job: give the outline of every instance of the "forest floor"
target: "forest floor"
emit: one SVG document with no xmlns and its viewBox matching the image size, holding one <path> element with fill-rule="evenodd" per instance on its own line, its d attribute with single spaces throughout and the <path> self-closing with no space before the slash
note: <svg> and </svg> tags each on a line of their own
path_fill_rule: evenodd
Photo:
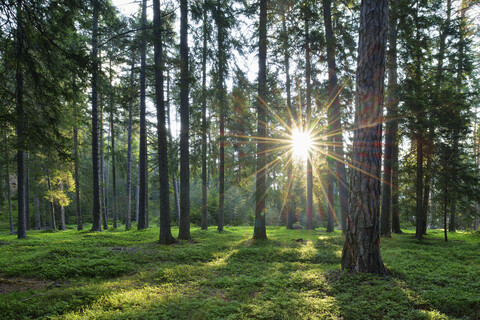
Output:
<svg viewBox="0 0 480 320">
<path fill-rule="evenodd" d="M 268 241 L 251 241 L 253 227 L 231 227 L 219 234 L 213 226 L 208 231 L 192 228 L 193 241 L 166 246 L 157 245 L 159 229 L 154 227 L 142 231 L 118 229 L 97 233 L 88 232 L 88 226 L 86 231 L 78 232 L 72 229 L 63 232 L 41 231 L 28 231 L 28 239 L 18 241 L 15 236 L 0 232 L 0 319 L 272 319 L 480 319 L 480 234 L 468 232 L 450 233 L 448 243 L 444 243 L 442 230 L 431 230 L 422 242 L 415 241 L 412 232 L 382 239 L 381 246 L 383 260 L 391 276 L 381 277 L 364 274 L 354 275 L 341 271 L 340 262 L 343 238 L 340 232 L 328 233 L 324 231 L 286 230 L 282 227 L 267 227 Z M 179 231 L 174 227 L 173 235 Z"/>
</svg>

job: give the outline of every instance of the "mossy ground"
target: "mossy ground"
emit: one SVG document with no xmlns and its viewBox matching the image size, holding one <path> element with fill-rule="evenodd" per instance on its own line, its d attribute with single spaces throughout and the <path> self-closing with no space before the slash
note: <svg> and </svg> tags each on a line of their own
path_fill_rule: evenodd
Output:
<svg viewBox="0 0 480 320">
<path fill-rule="evenodd" d="M 310 319 L 480 319 L 480 235 L 472 233 L 449 234 L 450 242 L 444 243 L 442 231 L 430 231 L 423 242 L 416 241 L 410 232 L 381 241 L 382 256 L 391 276 L 352 275 L 341 271 L 340 262 L 343 238 L 340 232 L 328 234 L 323 231 L 289 230 L 271 227 L 266 230 L 270 240 L 251 242 L 253 227 L 232 227 L 219 234 L 213 226 L 208 231 L 192 228 L 193 241 L 167 246 L 157 245 L 158 227 L 142 231 L 117 229 L 99 233 L 70 230 L 62 232 L 30 231 L 28 239 L 18 241 L 14 235 L 0 234 L 0 319 Z"/>
</svg>

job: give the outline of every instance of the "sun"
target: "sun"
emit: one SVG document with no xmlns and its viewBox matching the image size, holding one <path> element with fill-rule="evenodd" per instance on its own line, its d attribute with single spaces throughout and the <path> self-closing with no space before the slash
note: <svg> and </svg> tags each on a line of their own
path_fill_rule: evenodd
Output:
<svg viewBox="0 0 480 320">
<path fill-rule="evenodd" d="M 306 161 L 309 155 L 313 148 L 313 140 L 311 134 L 311 132 L 303 130 L 299 128 L 294 128 L 291 133 L 290 138 L 291 150 L 293 155 L 297 160 Z"/>
</svg>

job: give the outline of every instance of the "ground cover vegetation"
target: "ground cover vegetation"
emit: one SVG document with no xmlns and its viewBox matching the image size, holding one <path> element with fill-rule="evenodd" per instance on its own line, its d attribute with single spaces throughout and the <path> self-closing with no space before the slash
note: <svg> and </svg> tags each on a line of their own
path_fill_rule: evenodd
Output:
<svg viewBox="0 0 480 320">
<path fill-rule="evenodd" d="M 381 251 L 386 268 L 391 275 L 385 277 L 341 272 L 340 267 L 343 238 L 340 232 L 328 233 L 323 229 L 314 231 L 290 230 L 280 227 L 268 227 L 269 240 L 252 242 L 252 231 L 250 227 L 226 227 L 223 233 L 192 228 L 193 241 L 183 241 L 171 246 L 159 246 L 156 240 L 157 226 L 145 230 L 111 230 L 101 233 L 86 231 L 78 232 L 72 229 L 59 233 L 44 231 L 33 231 L 27 240 L 17 241 L 11 235 L 1 235 L 0 256 L 1 284 L 0 315 L 3 319 L 284 319 L 477 319 L 480 315 L 480 288 L 478 283 L 480 258 L 477 234 L 464 232 L 451 233 L 451 242 L 444 244 L 442 231 L 431 232 L 422 242 L 417 241 L 411 231 L 382 240 Z"/>
</svg>

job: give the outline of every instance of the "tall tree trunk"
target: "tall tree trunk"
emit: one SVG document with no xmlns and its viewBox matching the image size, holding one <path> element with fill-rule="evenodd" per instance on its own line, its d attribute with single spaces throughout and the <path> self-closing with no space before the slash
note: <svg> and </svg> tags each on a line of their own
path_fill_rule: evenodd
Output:
<svg viewBox="0 0 480 320">
<path fill-rule="evenodd" d="M 16 125 L 17 141 L 17 194 L 18 224 L 17 235 L 19 239 L 27 237 L 26 233 L 25 214 L 25 194 L 24 159 L 24 155 L 25 141 L 24 134 L 25 116 L 23 102 L 23 88 L 24 84 L 22 66 L 24 34 L 22 21 L 23 17 L 22 12 L 22 0 L 17 0 L 17 44 L 16 53 L 17 57 L 16 74 L 16 107 L 17 121 Z"/>
<path fill-rule="evenodd" d="M 224 209 L 225 187 L 225 171 L 224 173 L 225 165 L 225 119 L 226 107 L 224 83 L 224 76 L 227 63 L 226 62 L 224 44 L 224 35 L 225 31 L 222 27 L 224 17 L 223 16 L 221 5 L 217 4 L 216 22 L 217 26 L 217 36 L 218 58 L 218 65 L 217 67 L 218 73 L 217 94 L 219 106 L 219 125 L 220 133 L 219 138 L 220 142 L 219 167 L 219 198 L 218 221 L 218 231 L 223 231 L 224 219 Z"/>
<path fill-rule="evenodd" d="M 203 37 L 202 60 L 202 152 L 201 158 L 202 166 L 202 217 L 201 226 L 202 230 L 208 230 L 208 217 L 207 204 L 208 200 L 207 187 L 207 133 L 208 127 L 206 114 L 207 112 L 207 94 L 206 81 L 207 75 L 206 71 L 207 55 L 207 22 L 207 9 L 204 3 L 203 10 Z"/>
<path fill-rule="evenodd" d="M 60 230 L 66 230 L 65 217 L 65 209 L 63 205 L 61 203 L 60 206 Z M 60 192 L 64 193 L 63 192 L 64 190 L 64 186 L 62 181 L 60 184 Z"/>
<path fill-rule="evenodd" d="M 305 48 L 306 70 L 306 112 L 307 116 L 306 123 L 306 130 L 313 129 L 311 122 L 312 115 L 311 106 L 311 78 L 310 55 L 310 46 L 309 23 L 309 18 L 310 18 L 307 14 L 305 17 Z M 307 160 L 307 221 L 306 228 L 309 230 L 314 230 L 313 219 L 313 180 L 312 155 L 310 151 L 308 151 Z M 333 200 L 333 188 L 332 190 L 332 202 Z M 329 214 L 331 213 L 329 210 Z"/>
<path fill-rule="evenodd" d="M 50 207 L 51 230 L 57 230 L 55 215 L 54 203 L 51 201 L 49 201 Z M 48 169 L 47 172 L 47 179 L 48 189 L 51 193 L 52 189 L 50 175 Z"/>
<path fill-rule="evenodd" d="M 398 25 L 397 11 L 398 1 L 391 1 L 390 6 L 390 13 L 388 31 L 388 40 L 389 46 L 387 54 L 388 82 L 386 97 L 387 114 L 385 118 L 386 123 L 385 128 L 386 132 L 385 137 L 384 172 L 382 183 L 382 200 L 381 211 L 380 236 L 391 237 L 391 230 L 395 233 L 400 233 L 398 210 L 398 191 L 396 194 L 396 200 L 392 195 L 396 191 L 391 188 L 397 188 L 398 180 L 398 143 L 396 143 L 398 131 L 398 100 L 396 91 L 398 86 L 397 61 L 397 23 Z M 395 201 L 395 205 L 396 211 L 392 208 Z M 397 184 L 393 181 L 397 179 Z M 397 215 L 393 215 L 394 210 Z M 392 221 L 389 220 L 392 215 Z"/>
<path fill-rule="evenodd" d="M 112 91 L 110 93 L 110 125 L 111 147 L 111 153 L 112 161 L 111 159 L 112 167 L 112 208 L 113 224 L 113 228 L 116 229 L 117 227 L 117 220 L 116 197 L 116 174 L 115 151 L 115 142 L 114 119 L 114 100 L 113 102 L 114 95 Z M 113 80 L 111 60 L 110 61 L 110 82 L 111 90 L 113 91 Z"/>
<path fill-rule="evenodd" d="M 40 230 L 41 228 L 41 224 L 40 205 L 40 201 L 39 197 L 35 195 L 34 198 L 34 208 L 35 230 Z"/>
<path fill-rule="evenodd" d="M 346 174 L 346 168 L 344 156 L 343 135 L 343 131 L 341 121 L 341 117 L 339 95 L 341 88 L 338 87 L 337 72 L 335 57 L 335 52 L 336 42 L 334 37 L 331 19 L 331 0 L 323 0 L 324 12 L 324 18 L 326 37 L 327 55 L 327 59 L 329 71 L 329 101 L 332 112 L 331 118 L 332 124 L 333 143 L 335 147 L 335 151 L 336 157 L 335 161 L 337 182 L 339 190 L 339 195 L 342 233 L 346 227 L 346 217 L 348 210 L 348 190 Z"/>
<path fill-rule="evenodd" d="M 97 90 L 98 82 L 98 56 L 97 58 L 98 48 L 98 0 L 92 0 L 93 12 L 93 23 L 92 46 L 92 155 L 93 177 L 93 218 L 92 231 L 101 231 L 101 208 L 100 187 L 99 156 L 98 113 L 98 94 Z"/>
<path fill-rule="evenodd" d="M 423 215 L 423 211 L 422 207 L 423 203 L 422 195 L 423 189 L 423 136 L 420 129 L 418 131 L 416 141 L 417 148 L 416 155 L 416 238 L 421 241 L 423 237 L 423 226 L 424 222 Z"/>
<path fill-rule="evenodd" d="M 146 199 L 147 195 L 146 191 L 147 185 L 146 177 L 147 165 L 147 144 L 146 121 L 146 33 L 145 29 L 147 26 L 146 18 L 147 0 L 142 0 L 142 9 L 141 24 L 144 29 L 142 32 L 140 49 L 141 53 L 140 82 L 140 134 L 139 157 L 139 210 L 137 224 L 138 231 L 146 228 Z"/>
<path fill-rule="evenodd" d="M 127 162 L 127 174 L 126 197 L 126 207 L 125 226 L 126 230 L 131 229 L 131 196 L 132 182 L 131 178 L 132 160 L 132 137 L 133 115 L 133 106 L 134 96 L 132 90 L 132 95 L 130 98 L 128 110 L 128 123 Z M 134 84 L 134 79 L 135 57 L 135 49 L 132 48 L 131 68 L 130 81 L 130 86 L 133 90 Z"/>
<path fill-rule="evenodd" d="M 359 39 L 356 80 L 357 94 L 352 161 L 358 168 L 351 171 L 349 209 L 345 234 L 345 241 L 342 254 L 342 268 L 354 272 L 365 272 L 383 275 L 387 273 L 382 260 L 379 247 L 380 241 L 379 230 L 380 187 L 381 152 L 382 134 L 382 107 L 383 103 L 386 36 L 385 32 L 388 18 L 388 0 L 370 1 L 363 0 L 361 4 Z"/>
<path fill-rule="evenodd" d="M 30 200 L 29 202 L 30 196 L 30 187 L 29 166 L 29 162 L 28 158 L 29 158 L 27 151 L 25 154 L 25 218 L 26 230 L 30 230 L 30 226 L 31 222 L 30 220 L 31 216 L 30 209 Z"/>
<path fill-rule="evenodd" d="M 75 194 L 75 209 L 76 215 L 77 231 L 83 230 L 83 225 L 81 213 L 80 200 L 80 192 L 79 169 L 79 165 L 78 142 L 78 118 L 77 109 L 75 109 L 75 116 L 73 133 L 74 145 L 74 172 Z"/>
<path fill-rule="evenodd" d="M 12 213 L 11 193 L 10 178 L 9 165 L 10 161 L 9 156 L 9 150 L 7 136 L 6 129 L 4 132 L 5 150 L 4 150 L 6 162 L 5 163 L 5 178 L 6 196 L 8 204 L 9 212 L 9 216 L 10 234 L 14 234 L 13 216 Z"/>
<path fill-rule="evenodd" d="M 447 227 L 447 213 L 448 193 L 448 185 L 447 170 L 445 170 L 445 169 L 448 165 L 447 161 L 445 161 L 444 168 L 444 204 L 443 220 L 444 232 L 444 236 L 445 242 L 448 242 Z"/>
<path fill-rule="evenodd" d="M 101 196 L 102 206 L 101 204 L 102 211 L 102 215 L 103 229 L 106 230 L 108 229 L 108 208 L 106 186 L 106 172 L 105 168 L 104 149 L 104 132 L 103 128 L 104 124 L 104 117 L 103 106 L 101 106 L 99 111 L 100 113 L 100 171 Z"/>
<path fill-rule="evenodd" d="M 176 242 L 171 233 L 170 214 L 169 186 L 168 163 L 167 137 L 165 113 L 164 90 L 164 78 L 163 71 L 164 67 L 163 58 L 162 24 L 159 0 L 153 0 L 154 22 L 154 27 L 153 31 L 154 37 L 154 56 L 155 78 L 155 89 L 157 112 L 158 155 L 159 159 L 160 201 L 160 229 L 159 242 L 162 244 L 170 244 Z"/>
<path fill-rule="evenodd" d="M 181 18 L 180 23 L 180 119 L 181 128 L 180 137 L 180 221 L 179 232 L 178 239 L 190 240 L 190 201 L 189 164 L 189 88 L 188 49 L 188 0 L 181 0 L 180 3 Z"/>
<path fill-rule="evenodd" d="M 265 102 L 267 90 L 266 85 L 266 72 L 267 44 L 267 0 L 260 0 L 259 46 L 259 64 L 258 79 L 257 124 L 257 134 L 260 139 L 266 136 L 266 120 Z M 257 144 L 257 151 L 256 168 L 257 166 L 255 201 L 256 199 L 255 214 L 255 221 L 253 239 L 267 239 L 266 230 L 265 208 L 266 186 L 266 145 L 260 140 Z"/>
</svg>

